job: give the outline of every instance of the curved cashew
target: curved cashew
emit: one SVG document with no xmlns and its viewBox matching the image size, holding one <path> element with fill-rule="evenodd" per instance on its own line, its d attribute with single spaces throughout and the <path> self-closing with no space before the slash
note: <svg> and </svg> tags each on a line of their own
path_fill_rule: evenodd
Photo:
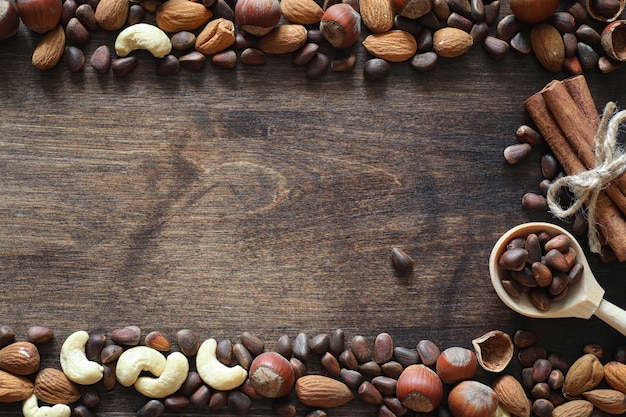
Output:
<svg viewBox="0 0 626 417">
<path fill-rule="evenodd" d="M 233 367 L 229 367 L 220 362 L 216 357 L 217 343 L 215 339 L 208 339 L 201 344 L 196 356 L 196 368 L 201 378 L 206 384 L 215 389 L 225 391 L 234 389 L 241 385 L 246 380 L 248 372 L 242 366 L 238 365 Z"/>
<path fill-rule="evenodd" d="M 102 378 L 103 374 L 103 366 L 96 362 L 88 360 L 85 354 L 85 346 L 89 338 L 89 334 L 85 331 L 77 331 L 69 336 L 65 341 L 61 347 L 60 360 L 61 367 L 63 371 L 70 380 L 81 385 L 89 385 L 94 384 Z"/>
<path fill-rule="evenodd" d="M 164 31 L 153 25 L 145 23 L 139 23 L 130 26 L 120 32 L 117 37 L 115 43 L 115 51 L 118 56 L 124 57 L 134 50 L 141 49 L 149 51 L 154 57 L 161 58 L 170 53 L 172 46 L 170 39 Z"/>
<path fill-rule="evenodd" d="M 155 349 L 144 346 L 137 346 L 124 351 L 117 360 L 116 371 L 116 377 L 119 383 L 125 387 L 129 387 L 135 383 L 142 371 L 148 371 L 157 377 L 162 374 L 166 367 L 166 357 Z"/>
<path fill-rule="evenodd" d="M 64 404 L 57 404 L 53 406 L 46 406 L 38 407 L 38 400 L 35 394 L 32 394 L 31 396 L 23 401 L 22 410 L 24 417 L 70 417 L 71 413 L 71 410 L 69 406 Z"/>
<path fill-rule="evenodd" d="M 138 378 L 134 385 L 135 389 L 140 393 L 149 398 L 164 398 L 174 393 L 180 388 L 187 378 L 189 370 L 189 363 L 185 355 L 179 352 L 173 352 L 167 357 L 165 369 L 158 378 L 146 377 L 143 376 Z"/>
</svg>

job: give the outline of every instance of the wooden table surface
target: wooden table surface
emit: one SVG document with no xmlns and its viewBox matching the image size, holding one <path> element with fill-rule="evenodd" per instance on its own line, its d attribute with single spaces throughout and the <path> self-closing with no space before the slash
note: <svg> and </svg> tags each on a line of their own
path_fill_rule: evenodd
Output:
<svg viewBox="0 0 626 417">
<path fill-rule="evenodd" d="M 430 339 L 443 348 L 454 345 L 469 347 L 472 339 L 494 328 L 511 333 L 520 328 L 536 330 L 541 345 L 573 361 L 587 343 L 600 343 L 609 355 L 625 338 L 597 319 L 527 319 L 509 310 L 497 297 L 490 283 L 487 261 L 495 240 L 513 225 L 536 220 L 558 222 L 548 214 L 524 211 L 520 199 L 527 191 L 538 192 L 540 157 L 547 149 L 536 149 L 528 159 L 512 167 L 503 160 L 503 148 L 514 143 L 517 126 L 531 123 L 522 102 L 552 80 L 566 75 L 546 72 L 533 57 L 510 52 L 502 62 L 492 61 L 479 46 L 460 58 L 441 60 L 430 73 L 417 72 L 407 63 L 393 64 L 390 75 L 381 82 L 364 81 L 361 68 L 368 55 L 358 46 L 356 68 L 350 73 L 328 73 L 313 82 L 306 79 L 303 68 L 292 65 L 289 56 L 270 56 L 264 66 L 223 70 L 209 63 L 200 74 L 183 70 L 172 78 L 155 75 L 156 59 L 139 52 L 139 66 L 126 79 L 96 74 L 90 66 L 71 74 L 63 62 L 51 71 L 39 72 L 29 62 L 37 37 L 22 27 L 16 36 L 0 43 L 0 130 L 0 324 L 7 324 L 22 341 L 29 326 L 42 324 L 55 330 L 55 341 L 42 346 L 43 366 L 58 367 L 58 352 L 65 337 L 77 330 L 109 333 L 120 326 L 138 325 L 144 333 L 158 329 L 173 341 L 178 329 L 191 328 L 202 337 L 235 340 L 246 330 L 264 339 L 270 350 L 280 335 L 317 334 L 343 328 L 349 338 L 359 333 L 372 341 L 379 332 L 389 332 L 397 346 L 414 347 L 420 339 Z M 626 103 L 626 69 L 605 75 L 593 70 L 585 74 L 599 110 L 610 100 Z M 626 308 L 625 264 L 602 263 L 596 255 L 590 255 L 590 264 L 611 302 Z M 131 389 L 118 388 L 104 395 L 97 412 L 102 417 L 131 416 L 146 400 Z M 416 260 L 412 276 L 395 277 L 389 261 L 392 247 L 401 247 Z M 374 407 L 355 401 L 331 413 L 335 416 L 374 415 Z M 97 30 L 86 48 L 87 57 L 99 44 L 113 45 L 114 35 Z M 251 415 L 271 415 L 271 404 L 262 401 L 254 404 Z M 2 405 L 0 415 L 20 416 L 19 405 Z M 189 409 L 168 415 L 203 415 L 207 413 Z"/>
</svg>

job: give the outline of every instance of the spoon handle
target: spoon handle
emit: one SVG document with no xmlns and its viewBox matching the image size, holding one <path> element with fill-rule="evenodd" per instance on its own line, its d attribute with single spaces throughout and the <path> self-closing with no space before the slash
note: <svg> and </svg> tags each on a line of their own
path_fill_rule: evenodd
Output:
<svg viewBox="0 0 626 417">
<path fill-rule="evenodd" d="M 626 335 L 626 311 L 618 307 L 610 302 L 603 299 L 594 313 L 595 317 L 596 316 L 609 325 L 620 332 L 622 335 Z"/>
</svg>

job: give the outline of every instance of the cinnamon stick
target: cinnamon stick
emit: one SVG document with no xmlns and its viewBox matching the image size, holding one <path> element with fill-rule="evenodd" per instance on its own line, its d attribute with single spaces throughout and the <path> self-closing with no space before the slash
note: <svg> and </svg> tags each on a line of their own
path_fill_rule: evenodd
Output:
<svg viewBox="0 0 626 417">
<path fill-rule="evenodd" d="M 563 132 L 566 138 L 585 166 L 589 169 L 595 168 L 595 137 L 597 129 L 599 123 L 594 126 L 594 122 L 588 118 L 569 93 L 563 82 L 555 80 L 548 84 L 541 92 L 550 112 Z M 607 189 L 607 193 L 622 212 L 626 215 L 626 175 L 622 175 L 614 181 Z M 577 97 L 584 97 L 586 93 L 578 90 Z M 570 88 L 574 89 L 578 86 L 574 83 L 570 83 Z"/>
<path fill-rule="evenodd" d="M 567 175 L 574 175 L 587 169 L 578 157 L 578 153 L 571 146 L 547 105 L 542 92 L 538 92 L 525 101 L 525 107 L 542 135 L 552 150 Z M 626 220 L 613 201 L 607 197 L 606 192 L 601 192 L 596 205 L 596 214 L 599 227 L 608 244 L 614 252 L 620 262 L 626 261 Z"/>
</svg>

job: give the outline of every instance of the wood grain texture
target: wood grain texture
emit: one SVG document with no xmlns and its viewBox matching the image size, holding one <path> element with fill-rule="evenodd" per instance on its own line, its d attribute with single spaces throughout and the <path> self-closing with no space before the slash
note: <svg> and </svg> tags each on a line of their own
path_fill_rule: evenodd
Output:
<svg viewBox="0 0 626 417">
<path fill-rule="evenodd" d="M 534 329 L 545 346 L 573 360 L 585 343 L 601 343 L 608 350 L 623 342 L 623 337 L 597 320 L 531 320 L 512 313 L 499 301 L 490 285 L 487 262 L 492 245 L 509 227 L 531 220 L 555 221 L 547 215 L 522 211 L 520 200 L 525 192 L 539 190 L 541 149 L 516 166 L 506 165 L 501 151 L 514 142 L 517 126 L 530 122 L 522 102 L 556 76 L 543 70 L 532 57 L 510 54 L 503 62 L 492 62 L 479 47 L 459 58 L 441 61 L 431 73 L 417 73 L 406 63 L 393 65 L 390 76 L 382 82 L 365 83 L 360 69 L 367 56 L 359 51 L 356 71 L 345 74 L 328 73 L 314 83 L 306 80 L 303 69 L 292 65 L 288 56 L 272 56 L 264 66 L 221 70 L 209 64 L 202 73 L 183 72 L 173 77 L 156 77 L 154 59 L 140 52 L 138 68 L 126 79 L 97 75 L 89 68 L 71 75 L 64 65 L 42 74 L 30 66 L 30 53 L 37 38 L 22 28 L 17 36 L 1 43 L 0 132 L 0 320 L 23 338 L 29 325 L 44 325 L 55 329 L 55 340 L 42 348 L 45 366 L 58 366 L 58 352 L 63 339 L 74 330 L 106 331 L 133 323 L 146 332 L 157 329 L 173 340 L 177 329 L 192 328 L 202 337 L 237 339 L 244 330 L 262 336 L 270 349 L 281 334 L 317 334 L 343 327 L 348 337 L 359 333 L 373 341 L 379 332 L 389 332 L 398 346 L 414 347 L 420 339 L 431 339 L 443 348 L 452 345 L 470 346 L 470 340 L 490 330 Z M 621 71 L 606 76 L 594 71 L 586 76 L 599 109 L 609 100 L 625 101 L 626 79 Z M 623 281 L 625 265 L 603 263 L 591 256 L 592 269 L 614 304 L 626 306 Z M 133 391 L 119 388 L 104 396 L 97 412 L 100 417 L 130 416 L 146 401 Z M 389 258 L 393 246 L 400 246 L 416 259 L 413 275 L 400 279 L 392 274 Z M 336 416 L 373 415 L 375 408 L 356 401 L 331 413 Z M 113 43 L 111 35 L 97 31 L 86 49 L 87 56 L 101 43 Z M 256 402 L 250 415 L 271 415 L 271 402 Z M 20 416 L 19 406 L 2 404 L 1 415 Z M 188 409 L 179 414 L 199 417 L 207 412 Z"/>
</svg>

